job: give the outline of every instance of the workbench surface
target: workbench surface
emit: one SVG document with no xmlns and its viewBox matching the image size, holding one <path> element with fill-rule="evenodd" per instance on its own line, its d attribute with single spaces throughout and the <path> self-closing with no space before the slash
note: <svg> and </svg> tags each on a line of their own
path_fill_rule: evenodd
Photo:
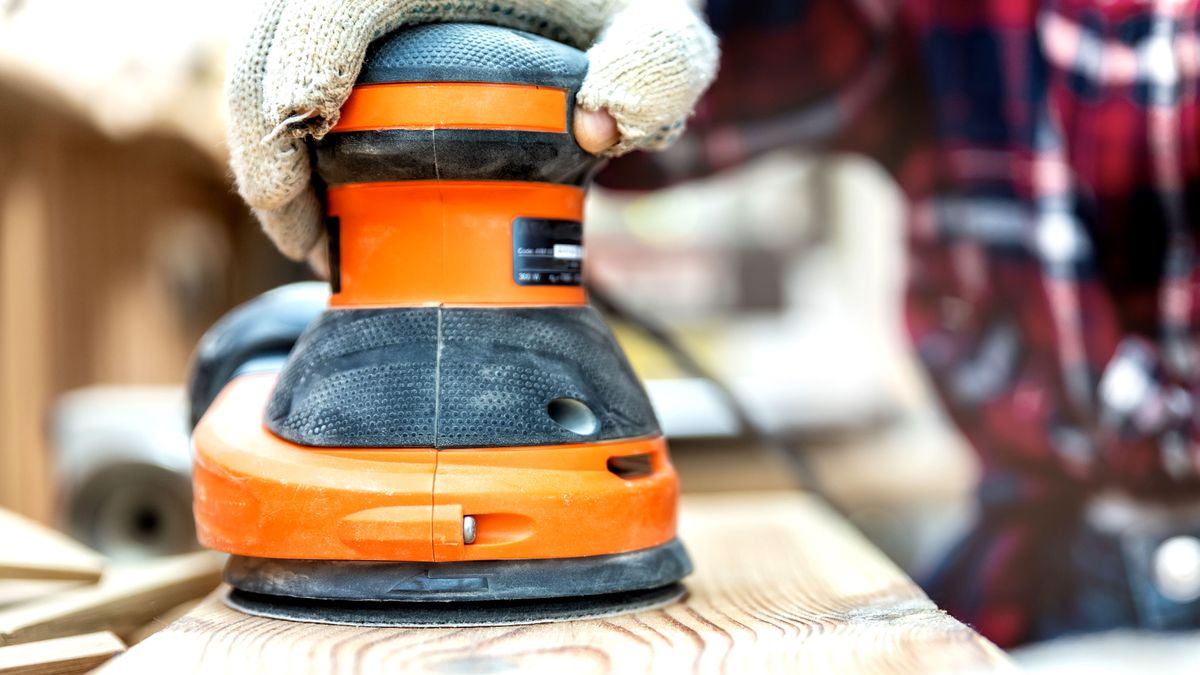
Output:
<svg viewBox="0 0 1200 675">
<path fill-rule="evenodd" d="M 851 527 L 818 500 L 792 491 L 750 494 L 690 495 L 683 498 L 680 532 L 696 563 L 696 573 L 686 581 L 690 594 L 686 600 L 668 608 L 612 618 L 530 626 L 454 629 L 355 628 L 294 623 L 245 616 L 223 606 L 218 594 L 102 669 L 103 674 L 181 672 L 210 673 L 360 672 L 503 673 L 632 673 L 639 672 L 756 673 L 761 672 L 914 673 L 1007 671 L 1013 667 L 1000 650 L 967 627 L 940 611 L 911 580 Z"/>
</svg>

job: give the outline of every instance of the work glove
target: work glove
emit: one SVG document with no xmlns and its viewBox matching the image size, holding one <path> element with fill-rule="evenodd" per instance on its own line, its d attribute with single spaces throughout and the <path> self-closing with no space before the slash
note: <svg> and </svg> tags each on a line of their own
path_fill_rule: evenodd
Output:
<svg viewBox="0 0 1200 675">
<path fill-rule="evenodd" d="M 320 267 L 323 231 L 318 200 L 310 183 L 311 173 L 306 137 L 322 138 L 335 124 L 356 80 L 370 42 L 401 26 L 429 22 L 481 22 L 529 31 L 588 51 L 591 66 L 577 98 L 576 135 L 584 149 L 612 157 L 637 149 L 662 149 L 678 137 L 697 100 L 715 76 L 718 52 L 715 37 L 686 0 L 262 0 L 251 29 L 233 45 L 226 86 L 231 164 L 240 194 L 250 205 L 271 239 L 284 254 L 297 260 L 309 257 Z"/>
</svg>

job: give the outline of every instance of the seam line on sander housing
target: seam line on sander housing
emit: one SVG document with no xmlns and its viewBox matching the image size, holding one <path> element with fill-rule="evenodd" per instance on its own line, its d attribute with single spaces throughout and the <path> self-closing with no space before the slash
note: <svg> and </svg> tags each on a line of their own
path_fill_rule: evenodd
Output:
<svg viewBox="0 0 1200 675">
<path fill-rule="evenodd" d="M 430 504 L 430 561 L 437 561 L 436 543 L 436 535 L 437 478 L 440 461 L 440 434 L 442 361 L 443 351 L 443 322 L 444 308 L 440 304 L 437 309 L 435 365 L 434 373 L 435 381 L 435 404 L 433 438 L 433 475 L 431 481 Z M 441 180 L 437 149 L 437 129 L 430 129 L 430 143 L 433 155 L 434 181 L 438 186 L 437 193 L 442 225 L 441 230 L 442 264 L 441 275 L 445 277 L 445 227 L 446 223 L 444 194 L 441 187 Z"/>
<path fill-rule="evenodd" d="M 442 389 L 443 325 L 444 307 L 438 304 L 437 311 L 436 332 L 434 400 L 433 459 L 433 475 L 431 480 L 430 503 L 430 561 L 437 561 L 436 533 L 437 479 L 440 460 L 440 425 Z M 430 143 L 433 155 L 434 181 L 438 186 L 437 193 L 442 224 L 441 231 L 442 263 L 441 276 L 445 277 L 445 226 L 446 222 L 444 193 L 441 188 L 441 181 L 437 150 L 437 128 L 430 130 Z"/>
<path fill-rule="evenodd" d="M 435 362 L 434 375 L 434 414 L 433 443 L 435 451 L 440 448 L 440 417 L 441 413 L 442 379 L 443 335 L 443 309 L 440 305 L 437 309 Z"/>
<path fill-rule="evenodd" d="M 440 305 L 437 309 L 437 318 L 436 327 L 437 337 L 435 354 L 434 385 L 434 418 L 433 441 L 433 474 L 431 478 L 430 503 L 430 561 L 436 561 L 436 533 L 437 480 L 440 457 L 440 438 L 441 392 L 441 370 L 443 350 L 443 309 Z"/>
</svg>

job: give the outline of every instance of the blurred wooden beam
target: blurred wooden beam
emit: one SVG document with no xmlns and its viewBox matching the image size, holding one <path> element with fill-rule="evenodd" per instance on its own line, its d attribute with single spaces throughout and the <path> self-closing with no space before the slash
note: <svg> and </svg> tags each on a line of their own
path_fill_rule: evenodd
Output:
<svg viewBox="0 0 1200 675">
<path fill-rule="evenodd" d="M 0 648 L 0 675 L 70 675 L 89 672 L 125 650 L 125 645 L 111 632 L 98 632 Z"/>
<path fill-rule="evenodd" d="M 49 344 L 47 313 L 46 249 L 50 234 L 45 209 L 45 193 L 32 172 L 27 169 L 14 180 L 0 186 L 0 375 L 0 506 L 7 506 L 45 522 L 50 516 L 49 473 L 42 422 L 48 400 Z"/>
<path fill-rule="evenodd" d="M 22 604 L 0 611 L 0 645 L 22 643 L 99 630 L 109 630 L 121 636 L 133 634 L 151 620 L 188 600 L 204 596 L 219 584 L 223 557 L 206 551 L 147 562 L 110 567 L 99 584 L 67 591 L 36 601 Z"/>
<path fill-rule="evenodd" d="M 82 581 L 14 579 L 0 579 L 0 609 L 17 604 L 43 598 L 54 594 L 89 583 Z"/>
<path fill-rule="evenodd" d="M 104 557 L 62 534 L 16 514 L 0 509 L 0 539 L 5 543 L 0 548 L 0 579 L 76 580 L 94 582 L 100 579 L 106 563 Z"/>
</svg>

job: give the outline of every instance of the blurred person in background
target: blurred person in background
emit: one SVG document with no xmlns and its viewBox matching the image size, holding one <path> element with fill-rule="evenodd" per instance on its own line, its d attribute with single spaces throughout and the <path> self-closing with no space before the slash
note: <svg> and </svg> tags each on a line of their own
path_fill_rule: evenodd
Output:
<svg viewBox="0 0 1200 675">
<path fill-rule="evenodd" d="M 868 154 L 890 171 L 909 198 L 907 320 L 914 346 L 950 416 L 977 452 L 982 466 L 977 523 L 926 584 L 937 603 L 1004 647 L 1067 633 L 1121 627 L 1196 627 L 1198 617 L 1186 586 L 1166 600 L 1149 583 L 1157 544 L 1166 539 L 1193 543 L 1200 521 L 1174 518 L 1200 488 L 1197 330 L 1200 326 L 1195 238 L 1200 206 L 1200 5 L 1194 0 L 710 0 L 703 11 L 721 41 L 720 78 L 695 110 L 688 133 L 665 153 L 628 155 L 612 163 L 601 180 L 612 187 L 648 189 L 720 171 L 775 149 L 800 146 Z M 463 2 L 420 19 L 400 16 L 409 2 L 378 3 L 364 14 L 361 1 L 344 0 L 323 11 L 364 17 L 365 33 L 344 50 L 304 36 L 289 41 L 289 11 L 270 4 L 231 75 L 231 151 L 240 189 L 280 248 L 293 257 L 320 256 L 317 200 L 309 188 L 304 136 L 324 133 L 336 118 L 373 28 L 420 20 L 483 20 L 521 27 L 592 48 L 593 70 L 581 96 L 576 131 L 584 148 L 612 155 L 669 145 L 710 76 L 716 48 L 676 2 L 631 2 L 644 13 L 635 21 L 615 2 L 588 0 L 540 5 L 548 19 L 533 21 L 524 1 L 498 15 L 500 4 Z M 289 81 L 313 87 L 288 101 Z M 310 25 L 323 25 L 312 9 L 298 13 Z"/>
<path fill-rule="evenodd" d="M 978 455 L 982 469 L 975 526 L 924 584 L 937 603 L 1003 647 L 1068 633 L 1125 627 L 1197 628 L 1194 587 L 1163 596 L 1151 577 L 1157 573 L 1194 575 L 1198 512 L 1186 508 L 1200 493 L 1200 432 L 1198 338 L 1200 315 L 1196 239 L 1200 213 L 1200 3 L 1189 0 L 853 0 L 761 1 L 709 0 L 706 13 L 723 46 L 719 78 L 700 105 L 682 142 L 661 156 L 634 155 L 615 162 L 604 177 L 610 185 L 637 189 L 658 186 L 729 167 L 769 150 L 798 143 L 871 155 L 892 173 L 908 198 L 906 318 L 913 345 L 947 411 Z"/>
</svg>

